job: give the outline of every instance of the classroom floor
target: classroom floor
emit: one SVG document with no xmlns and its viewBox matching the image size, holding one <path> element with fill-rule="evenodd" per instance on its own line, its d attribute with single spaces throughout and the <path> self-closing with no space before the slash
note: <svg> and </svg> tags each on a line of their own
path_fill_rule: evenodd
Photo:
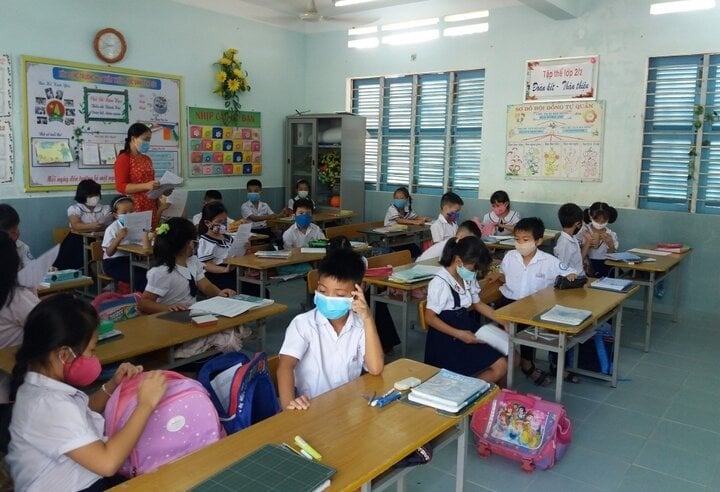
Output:
<svg viewBox="0 0 720 492">
<path fill-rule="evenodd" d="M 470 443 L 465 472 L 465 491 L 653 491 L 720 491 L 720 374 L 715 372 L 720 342 L 717 335 L 716 322 L 711 316 L 686 318 L 674 323 L 665 315 L 654 316 L 652 348 L 648 354 L 639 349 L 644 333 L 644 319 L 639 312 L 626 310 L 624 316 L 619 384 L 615 390 L 606 382 L 583 378 L 580 384 L 563 384 L 563 400 L 574 426 L 573 442 L 563 460 L 549 471 L 522 472 L 518 463 L 496 456 L 486 459 L 480 458 Z M 435 453 L 430 464 L 418 467 L 406 477 L 406 488 L 411 491 L 430 491 L 453 490 L 456 446 L 448 446 Z M 269 319 L 267 353 L 277 353 L 282 342 L 285 327 L 300 310 L 300 303 L 305 301 L 303 280 L 295 280 L 271 288 L 272 297 L 290 308 L 284 315 Z M 423 360 L 424 334 L 415 328 L 408 331 L 408 358 Z M 522 392 L 532 392 L 552 401 L 555 387 L 537 388 L 518 372 L 516 389 Z M 245 346 L 249 351 L 256 348 L 251 341 Z M 414 319 L 416 310 L 410 309 Z"/>
</svg>

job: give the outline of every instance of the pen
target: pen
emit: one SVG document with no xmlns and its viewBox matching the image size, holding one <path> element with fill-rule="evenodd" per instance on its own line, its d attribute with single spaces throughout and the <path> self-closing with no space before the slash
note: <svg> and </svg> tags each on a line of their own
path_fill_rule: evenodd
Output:
<svg viewBox="0 0 720 492">
<path fill-rule="evenodd" d="M 386 397 L 382 397 L 373 401 L 372 406 L 380 408 L 398 399 L 402 396 L 400 392 L 394 392 Z"/>
<path fill-rule="evenodd" d="M 296 444 L 301 448 L 301 451 L 305 451 L 307 453 L 313 458 L 319 461 L 322 459 L 322 456 L 300 436 L 296 435 L 294 439 Z"/>
<path fill-rule="evenodd" d="M 374 400 L 376 395 L 376 393 L 374 392 L 369 396 L 368 401 L 368 406 L 370 406 Z"/>
<path fill-rule="evenodd" d="M 284 448 L 290 451 L 299 456 L 306 457 L 310 459 L 311 459 L 311 457 L 303 455 L 300 450 L 295 449 L 295 448 L 288 444 L 284 442 L 280 445 Z"/>
</svg>

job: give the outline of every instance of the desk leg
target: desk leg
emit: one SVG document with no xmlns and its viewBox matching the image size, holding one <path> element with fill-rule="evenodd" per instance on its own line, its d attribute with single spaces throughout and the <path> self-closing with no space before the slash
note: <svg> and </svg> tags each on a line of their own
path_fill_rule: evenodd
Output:
<svg viewBox="0 0 720 492">
<path fill-rule="evenodd" d="M 622 317 L 622 304 L 620 304 L 617 309 L 614 322 L 615 330 L 615 337 L 613 355 L 612 377 L 611 382 L 611 387 L 617 387 L 617 382 L 619 371 L 619 354 L 621 346 Z"/>
<path fill-rule="evenodd" d="M 371 314 L 372 312 L 374 317 L 375 316 L 376 304 L 376 298 L 378 290 L 376 285 L 374 285 L 374 284 L 370 286 L 370 306 Z"/>
<path fill-rule="evenodd" d="M 567 341 L 567 336 L 565 332 L 559 332 L 557 362 L 556 385 L 555 398 L 556 402 L 561 402 L 562 396 L 563 375 L 565 370 L 565 356 Z"/>
<path fill-rule="evenodd" d="M 678 319 L 679 302 L 680 294 L 681 282 L 683 266 L 681 262 L 675 270 L 676 271 L 675 278 L 675 289 L 673 303 L 673 308 L 672 321 L 677 323 Z"/>
<path fill-rule="evenodd" d="M 135 269 L 134 260 L 134 254 L 130 252 L 129 257 L 129 266 L 130 270 L 129 273 L 130 287 L 132 293 L 134 290 L 135 283 L 134 282 L 134 267 Z"/>
<path fill-rule="evenodd" d="M 510 389 L 513 385 L 513 376 L 515 368 L 514 358 L 515 360 L 514 338 L 516 334 L 517 327 L 517 323 L 513 322 L 510 322 L 509 327 L 510 330 L 509 335 L 508 365 L 507 378 L 507 387 Z"/>
<path fill-rule="evenodd" d="M 260 271 L 260 292 L 258 296 L 258 297 L 263 298 L 265 298 L 266 286 L 268 282 L 268 270 L 265 269 Z"/>
<path fill-rule="evenodd" d="M 410 292 L 403 290 L 403 303 L 402 314 L 401 337 L 401 352 L 403 358 L 406 354 L 407 340 L 407 335 L 408 313 L 409 306 L 410 300 Z"/>
<path fill-rule="evenodd" d="M 464 473 L 467 450 L 467 444 L 469 429 L 469 423 L 470 416 L 468 415 L 460 418 L 459 424 L 459 434 L 457 440 L 456 478 L 456 483 L 455 488 L 456 492 L 462 492 L 464 488 Z"/>
<path fill-rule="evenodd" d="M 368 481 L 363 484 L 360 489 L 361 492 L 370 492 L 372 489 L 371 481 Z"/>
<path fill-rule="evenodd" d="M 259 319 L 256 323 L 258 334 L 261 338 L 261 351 L 266 353 L 266 324 L 265 319 Z"/>
<path fill-rule="evenodd" d="M 650 346 L 651 328 L 652 324 L 653 304 L 655 283 L 655 272 L 650 272 L 648 285 L 646 287 L 647 290 L 646 295 L 646 318 L 644 351 L 648 353 Z"/>
</svg>

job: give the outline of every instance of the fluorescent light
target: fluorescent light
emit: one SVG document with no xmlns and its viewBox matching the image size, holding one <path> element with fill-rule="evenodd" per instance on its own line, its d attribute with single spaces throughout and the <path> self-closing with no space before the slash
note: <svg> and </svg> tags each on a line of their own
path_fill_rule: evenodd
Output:
<svg viewBox="0 0 720 492">
<path fill-rule="evenodd" d="M 333 3 L 335 7 L 340 7 L 358 4 L 372 2 L 377 0 L 337 0 Z"/>
<path fill-rule="evenodd" d="M 484 18 L 489 16 L 489 10 L 483 10 L 481 11 L 468 12 L 459 14 L 448 15 L 444 17 L 444 22 L 457 22 L 476 19 L 480 18 Z"/>
<path fill-rule="evenodd" d="M 487 32 L 489 28 L 489 23 L 481 23 L 479 24 L 475 24 L 445 28 L 443 31 L 443 36 L 459 36 L 471 34 L 482 33 Z"/>
<path fill-rule="evenodd" d="M 362 49 L 373 48 L 377 47 L 379 45 L 379 41 L 377 37 L 372 37 L 368 38 L 354 39 L 348 41 L 348 48 Z"/>
<path fill-rule="evenodd" d="M 381 28 L 382 31 L 391 31 L 407 29 L 429 26 L 434 25 L 439 23 L 439 18 L 435 17 L 436 18 L 430 18 L 411 21 L 390 24 L 384 25 Z"/>
<path fill-rule="evenodd" d="M 418 43 L 430 41 L 438 39 L 440 34 L 438 29 L 432 29 L 430 30 L 420 31 L 397 34 L 385 36 L 382 37 L 382 43 L 390 45 L 401 45 Z"/>
<path fill-rule="evenodd" d="M 698 10 L 702 10 L 714 8 L 716 4 L 715 0 L 678 0 L 680 1 L 675 1 L 651 4 L 650 10 L 650 14 L 655 15 L 659 15 L 671 13 L 684 12 Z"/>
<path fill-rule="evenodd" d="M 377 26 L 371 26 L 367 27 L 353 28 L 348 30 L 348 35 L 351 36 L 361 35 L 372 34 L 376 33 L 378 29 Z"/>
</svg>

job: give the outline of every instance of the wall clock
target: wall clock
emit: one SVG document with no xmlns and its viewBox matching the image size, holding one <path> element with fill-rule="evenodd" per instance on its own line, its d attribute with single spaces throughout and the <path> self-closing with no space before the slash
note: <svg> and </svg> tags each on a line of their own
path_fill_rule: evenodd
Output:
<svg viewBox="0 0 720 492">
<path fill-rule="evenodd" d="M 117 30 L 110 28 L 105 28 L 98 31 L 94 38 L 93 45 L 96 56 L 107 63 L 116 63 L 122 60 L 126 54 L 127 46 L 124 36 Z"/>
</svg>

